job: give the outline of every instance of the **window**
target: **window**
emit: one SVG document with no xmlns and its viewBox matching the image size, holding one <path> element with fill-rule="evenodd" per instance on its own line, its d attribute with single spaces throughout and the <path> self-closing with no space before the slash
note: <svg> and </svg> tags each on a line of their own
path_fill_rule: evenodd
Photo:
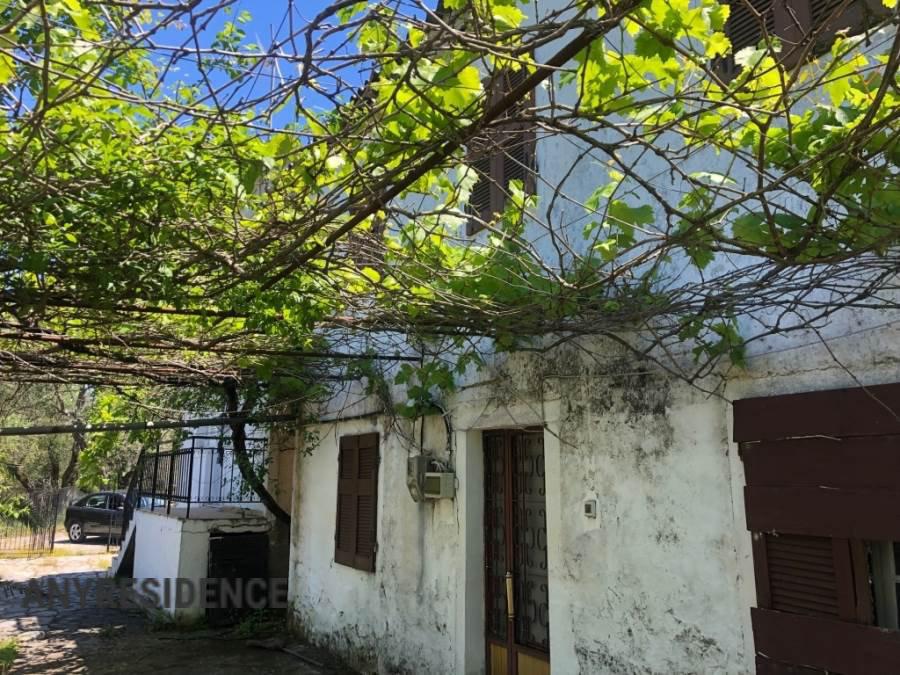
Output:
<svg viewBox="0 0 900 675">
<path fill-rule="evenodd" d="M 526 193 L 532 194 L 535 189 L 535 140 L 534 129 L 529 123 L 521 121 L 520 117 L 533 102 L 533 96 L 528 96 L 513 107 L 506 115 L 508 122 L 501 120 L 487 133 L 477 138 L 470 144 L 468 164 L 477 172 L 479 178 L 470 196 L 469 210 L 473 217 L 468 221 L 467 234 L 472 235 L 483 229 L 484 225 L 505 209 L 510 180 L 522 180 Z M 510 91 L 523 82 L 528 72 L 523 68 L 517 71 L 504 71 L 486 82 L 490 102 L 499 101 L 505 93 Z"/>
<path fill-rule="evenodd" d="M 746 47 L 754 47 L 767 37 L 782 40 L 782 56 L 788 64 L 794 64 L 804 53 L 817 54 L 827 50 L 838 31 L 847 30 L 849 34 L 858 34 L 877 23 L 886 13 L 879 0 L 763 0 L 730 0 L 731 11 L 726 27 L 726 32 L 732 43 L 734 54 Z M 726 77 L 733 77 L 738 71 L 733 58 L 723 60 L 722 69 Z"/>
<path fill-rule="evenodd" d="M 84 504 L 86 507 L 91 508 L 105 509 L 106 507 L 107 498 L 106 495 L 98 494 L 100 495 L 94 495 L 88 498 L 87 499 Z"/>
<path fill-rule="evenodd" d="M 356 227 L 336 244 L 336 248 L 358 268 L 371 267 L 379 272 L 383 270 L 385 249 L 383 240 L 387 222 L 381 218 L 373 218 L 370 228 L 366 230 Z M 358 209 L 352 209 L 351 214 L 355 213 Z"/>
<path fill-rule="evenodd" d="M 337 518 L 335 534 L 335 562 L 368 572 L 375 572 L 377 497 L 377 488 L 379 453 L 379 436 L 374 434 L 346 436 L 340 438 L 337 501 Z"/>
<path fill-rule="evenodd" d="M 900 542 L 871 542 L 869 546 L 872 584 L 875 604 L 875 624 L 883 628 L 900 629 L 900 622 L 898 622 L 898 606 L 900 599 Z"/>
<path fill-rule="evenodd" d="M 734 438 L 739 444 L 747 482 L 744 493 L 747 527 L 751 531 L 757 602 L 750 610 L 758 673 L 846 673 L 900 673 L 900 632 L 897 621 L 898 568 L 895 557 L 900 549 L 900 483 L 900 421 L 893 411 L 900 410 L 900 385 L 877 386 L 748 399 L 734 403 Z"/>
</svg>

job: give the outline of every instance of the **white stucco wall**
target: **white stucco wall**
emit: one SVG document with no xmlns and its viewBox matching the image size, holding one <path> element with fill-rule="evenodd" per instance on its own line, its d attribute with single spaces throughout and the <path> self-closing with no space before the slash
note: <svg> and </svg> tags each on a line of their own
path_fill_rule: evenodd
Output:
<svg viewBox="0 0 900 675">
<path fill-rule="evenodd" d="M 610 673 L 746 673 L 754 671 L 749 609 L 755 602 L 755 586 L 743 508 L 743 467 L 731 440 L 731 400 L 744 397 L 900 381 L 900 331 L 896 325 L 870 326 L 823 346 L 817 341 L 752 357 L 746 370 L 729 372 L 724 389 L 712 396 L 639 365 L 610 347 L 601 363 L 586 361 L 577 351 L 563 348 L 546 357 L 516 356 L 467 386 L 448 404 L 453 428 L 453 462 L 460 483 L 456 500 L 418 505 L 409 498 L 404 481 L 408 445 L 395 433 L 385 433 L 383 416 L 319 426 L 319 444 L 297 460 L 291 564 L 291 593 L 295 623 L 310 638 L 335 649 L 361 668 L 382 673 L 483 673 L 484 663 L 481 430 L 545 424 L 550 592 L 551 668 L 555 675 Z M 338 437 L 373 431 L 382 433 L 376 573 L 363 573 L 333 563 Z M 442 420 L 433 417 L 426 428 L 425 447 L 440 454 L 446 443 Z M 600 514 L 594 521 L 583 516 L 584 499 L 597 499 Z"/>
<path fill-rule="evenodd" d="M 179 577 L 179 566 L 181 555 L 181 520 L 146 511 L 139 510 L 134 512 L 134 563 L 133 576 L 136 588 L 140 591 L 142 581 L 146 579 L 173 579 Z M 174 616 L 174 602 L 164 603 L 160 609 Z"/>
<path fill-rule="evenodd" d="M 210 533 L 260 532 L 269 530 L 269 523 L 264 516 L 256 516 L 249 510 L 245 518 L 199 518 L 189 519 L 143 510 L 134 513 L 135 531 L 135 543 L 133 576 L 137 590 L 142 591 L 142 581 L 146 579 L 158 580 L 157 592 L 163 601 L 159 608 L 174 618 L 183 621 L 201 618 L 205 613 L 199 593 L 200 581 L 208 577 Z M 189 579 L 195 591 L 193 602 L 182 607 L 176 607 L 174 592 L 165 596 L 162 591 L 164 580 L 169 579 L 172 585 L 179 579 Z"/>
<path fill-rule="evenodd" d="M 386 434 L 379 420 L 373 419 L 320 428 L 321 445 L 310 455 L 297 462 L 291 541 L 291 601 L 296 613 L 298 626 L 359 664 L 377 664 L 379 672 L 428 672 L 434 665 L 451 662 L 455 611 L 453 597 L 457 576 L 452 561 L 460 533 L 452 500 L 418 506 L 409 496 L 405 483 L 407 452 L 392 434 Z M 334 538 L 337 479 L 337 442 L 340 435 L 374 432 L 381 433 L 376 573 L 366 573 L 334 563 Z"/>
</svg>

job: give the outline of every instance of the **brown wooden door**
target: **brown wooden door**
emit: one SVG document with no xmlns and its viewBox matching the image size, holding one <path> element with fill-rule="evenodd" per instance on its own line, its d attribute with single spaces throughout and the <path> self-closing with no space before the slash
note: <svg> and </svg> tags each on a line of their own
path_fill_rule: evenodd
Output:
<svg viewBox="0 0 900 675">
<path fill-rule="evenodd" d="M 488 675 L 549 675 L 549 636 L 546 495 L 542 430 L 503 430 L 484 433 L 485 482 L 486 654 Z"/>
</svg>

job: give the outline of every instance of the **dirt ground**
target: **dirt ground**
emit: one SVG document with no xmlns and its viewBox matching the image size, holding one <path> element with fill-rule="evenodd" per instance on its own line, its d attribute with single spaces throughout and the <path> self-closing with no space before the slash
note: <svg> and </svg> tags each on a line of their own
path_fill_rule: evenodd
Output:
<svg viewBox="0 0 900 675">
<path fill-rule="evenodd" d="M 17 639 L 19 654 L 11 670 L 12 674 L 82 673 L 109 675 L 127 672 L 133 675 L 165 673 L 199 675 L 211 674 L 234 675 L 294 674 L 299 675 L 348 675 L 352 673 L 324 654 L 297 642 L 279 631 L 249 635 L 236 634 L 235 629 L 209 630 L 177 630 L 153 620 L 142 610 L 106 607 L 89 595 L 84 603 L 34 602 L 34 593 L 26 604 L 30 579 L 36 579 L 43 589 L 51 579 L 61 586 L 67 580 L 74 585 L 96 575 L 105 575 L 113 552 L 107 553 L 105 541 L 78 545 L 60 542 L 52 555 L 37 558 L 0 559 L 0 641 L 10 638 Z"/>
</svg>

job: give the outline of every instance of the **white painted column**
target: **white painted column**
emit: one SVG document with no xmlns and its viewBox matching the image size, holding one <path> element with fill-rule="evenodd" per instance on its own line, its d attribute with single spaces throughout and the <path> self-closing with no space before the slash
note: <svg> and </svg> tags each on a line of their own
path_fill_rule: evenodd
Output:
<svg viewBox="0 0 900 675">
<path fill-rule="evenodd" d="M 484 490 L 482 433 L 479 429 L 455 432 L 456 453 L 456 468 L 459 484 L 456 500 L 461 531 L 456 566 L 459 575 L 456 592 L 455 638 L 454 642 L 455 664 L 454 672 L 458 675 L 482 675 L 485 671 L 484 560 L 483 526 L 484 520 Z"/>
<path fill-rule="evenodd" d="M 565 569 L 562 542 L 562 531 L 565 514 L 562 513 L 561 496 L 565 488 L 562 484 L 562 463 L 565 452 L 560 440 L 561 436 L 558 401 L 545 402 L 544 412 L 547 417 L 544 434 L 545 474 L 549 603 L 550 649 L 551 672 L 566 673 L 577 661 L 569 604 L 566 600 L 568 589 L 563 588 L 563 573 Z"/>
</svg>

